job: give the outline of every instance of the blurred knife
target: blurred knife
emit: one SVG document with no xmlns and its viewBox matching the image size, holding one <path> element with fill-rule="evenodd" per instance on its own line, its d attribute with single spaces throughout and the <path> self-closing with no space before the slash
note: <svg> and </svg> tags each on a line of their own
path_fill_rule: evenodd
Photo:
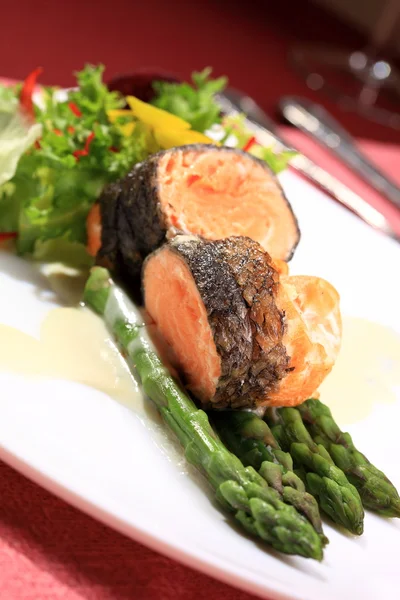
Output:
<svg viewBox="0 0 400 600">
<path fill-rule="evenodd" d="M 366 223 L 400 243 L 400 236 L 394 231 L 386 217 L 373 207 L 360 196 L 294 148 L 289 146 L 280 135 L 276 133 L 276 126 L 252 98 L 229 87 L 224 93 L 218 94 L 216 98 L 223 112 L 228 115 L 233 116 L 244 113 L 247 117 L 245 121 L 247 127 L 263 145 L 273 147 L 277 152 L 294 150 L 298 153 L 290 161 L 291 166 L 321 188 L 336 200 L 357 215 Z"/>
<path fill-rule="evenodd" d="M 327 148 L 335 155 L 344 161 L 347 166 L 352 168 L 358 175 L 379 192 L 386 196 L 394 204 L 400 209 L 400 188 L 370 161 L 357 147 L 353 138 L 328 112 L 325 108 L 306 99 L 290 96 L 280 99 L 279 106 L 284 117 L 293 125 L 309 135 L 323 146 Z"/>
</svg>

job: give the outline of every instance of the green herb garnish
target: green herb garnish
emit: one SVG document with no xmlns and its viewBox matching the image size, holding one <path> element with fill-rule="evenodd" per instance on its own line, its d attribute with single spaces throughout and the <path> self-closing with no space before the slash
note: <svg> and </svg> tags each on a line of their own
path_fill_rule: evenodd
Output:
<svg viewBox="0 0 400 600">
<path fill-rule="evenodd" d="M 212 80 L 210 76 L 213 70 L 209 67 L 200 72 L 193 72 L 192 77 L 193 86 L 188 83 L 155 82 L 153 86 L 156 92 L 156 98 L 151 102 L 156 106 L 182 118 L 189 123 L 193 129 L 200 132 L 204 132 L 213 125 L 220 122 L 220 108 L 215 99 L 215 94 L 222 91 L 225 87 L 227 83 L 227 77 L 222 77 Z"/>
</svg>

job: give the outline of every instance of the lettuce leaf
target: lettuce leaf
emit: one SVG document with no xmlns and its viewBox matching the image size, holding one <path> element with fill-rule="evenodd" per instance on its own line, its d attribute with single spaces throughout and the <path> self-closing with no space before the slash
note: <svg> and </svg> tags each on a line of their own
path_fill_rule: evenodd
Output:
<svg viewBox="0 0 400 600">
<path fill-rule="evenodd" d="M 48 161 L 42 160 L 39 155 L 27 154 L 21 158 L 15 177 L 0 188 L 0 231 L 18 231 L 17 248 L 20 254 L 29 254 L 35 256 L 36 244 L 45 240 L 67 236 L 68 240 L 86 244 L 86 217 L 93 203 L 99 195 L 107 180 L 107 174 L 101 173 L 97 170 L 67 169 L 55 163 L 50 166 Z"/>
<path fill-rule="evenodd" d="M 191 124 L 192 129 L 200 132 L 204 132 L 216 123 L 220 123 L 220 109 L 214 98 L 215 94 L 222 91 L 226 86 L 228 78 L 222 77 L 215 79 L 209 79 L 213 70 L 209 67 L 200 72 L 193 72 L 192 77 L 193 86 L 188 83 L 182 83 L 154 82 L 153 87 L 156 92 L 156 96 L 152 104 L 173 114 L 180 117 Z"/>
<path fill-rule="evenodd" d="M 14 175 L 20 158 L 33 144 L 42 134 L 42 126 L 38 123 L 31 124 L 27 120 L 17 109 L 13 112 L 3 111 L 0 112 L 0 186 L 11 179 Z"/>
<path fill-rule="evenodd" d="M 19 87 L 15 86 L 0 86 L 0 112 L 4 112 L 13 113 L 17 110 L 18 106 L 18 102 L 17 93 Z"/>
</svg>

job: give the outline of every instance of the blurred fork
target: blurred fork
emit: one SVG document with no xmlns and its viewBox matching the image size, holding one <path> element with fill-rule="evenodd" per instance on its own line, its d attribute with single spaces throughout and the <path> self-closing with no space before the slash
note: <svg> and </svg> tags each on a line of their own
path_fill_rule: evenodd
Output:
<svg viewBox="0 0 400 600">
<path fill-rule="evenodd" d="M 364 222 L 400 243 L 400 235 L 395 232 L 385 216 L 335 177 L 320 167 L 295 148 L 289 146 L 276 130 L 276 125 L 265 113 L 257 103 L 249 96 L 235 89 L 229 88 L 222 93 L 217 95 L 216 99 L 221 108 L 222 112 L 230 116 L 234 116 L 245 113 L 246 117 L 245 122 L 247 129 L 252 132 L 261 144 L 271 147 L 277 152 L 294 150 L 298 153 L 289 161 L 292 167 L 330 195 L 334 199 L 361 218 Z"/>
<path fill-rule="evenodd" d="M 286 96 L 281 99 L 279 103 L 281 111 L 286 120 L 299 129 L 309 135 L 339 158 L 358 175 L 370 185 L 385 196 L 396 206 L 400 209 L 400 188 L 391 180 L 358 149 L 353 138 L 324 107 L 306 99 L 293 96 Z"/>
</svg>

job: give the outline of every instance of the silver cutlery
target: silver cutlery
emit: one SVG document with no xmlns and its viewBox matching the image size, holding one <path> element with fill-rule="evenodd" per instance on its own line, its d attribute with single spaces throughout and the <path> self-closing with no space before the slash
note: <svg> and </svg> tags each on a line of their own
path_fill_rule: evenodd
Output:
<svg viewBox="0 0 400 600">
<path fill-rule="evenodd" d="M 306 99 L 290 96 L 280 99 L 279 106 L 281 111 L 286 120 L 310 136 L 333 153 L 370 185 L 385 196 L 400 209 L 400 188 L 392 181 L 360 151 L 351 135 L 333 118 L 325 108 Z"/>
<path fill-rule="evenodd" d="M 400 235 L 395 232 L 386 217 L 360 196 L 296 149 L 286 143 L 284 139 L 277 133 L 275 124 L 252 98 L 237 90 L 229 88 L 222 94 L 218 94 L 216 99 L 224 113 L 231 116 L 236 116 L 243 113 L 246 115 L 245 122 L 246 126 L 257 138 L 263 145 L 273 147 L 277 152 L 294 150 L 297 154 L 290 160 L 290 165 L 296 170 L 327 193 L 341 204 L 354 213 L 369 225 L 400 243 Z"/>
</svg>

